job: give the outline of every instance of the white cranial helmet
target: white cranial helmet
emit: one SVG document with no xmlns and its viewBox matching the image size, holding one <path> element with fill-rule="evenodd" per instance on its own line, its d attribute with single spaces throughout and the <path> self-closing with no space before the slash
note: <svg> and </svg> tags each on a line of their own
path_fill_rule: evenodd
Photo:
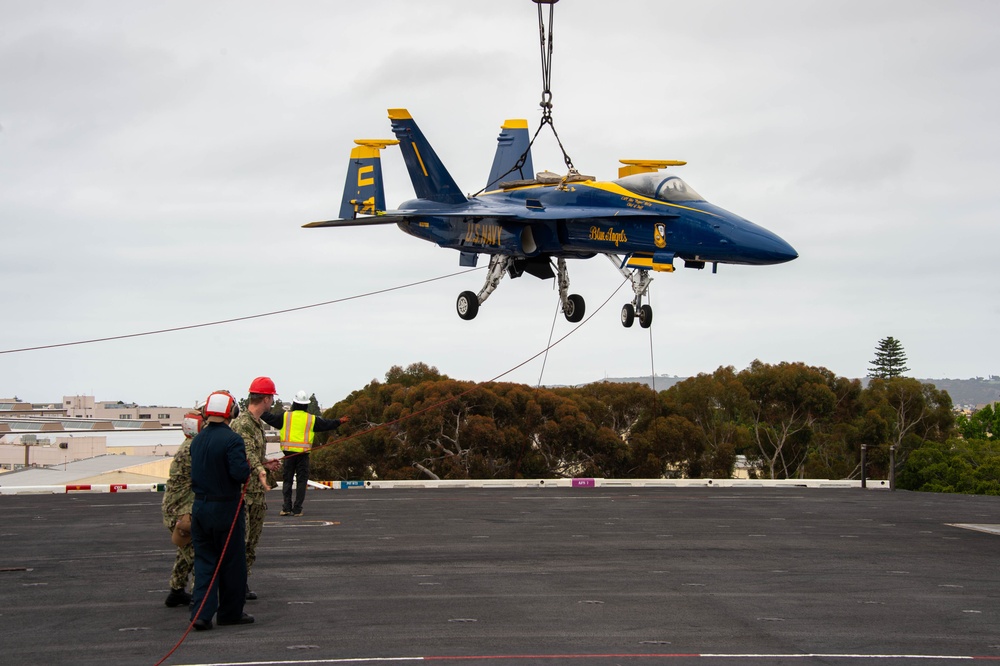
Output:
<svg viewBox="0 0 1000 666">
<path fill-rule="evenodd" d="M 296 393 L 294 397 L 293 402 L 298 404 L 307 405 L 310 403 L 310 397 L 305 390 L 301 390 Z"/>
</svg>

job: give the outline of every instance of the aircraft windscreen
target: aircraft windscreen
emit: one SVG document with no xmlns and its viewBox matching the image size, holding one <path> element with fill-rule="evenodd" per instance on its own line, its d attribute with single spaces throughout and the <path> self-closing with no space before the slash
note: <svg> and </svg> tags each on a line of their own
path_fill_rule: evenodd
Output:
<svg viewBox="0 0 1000 666">
<path fill-rule="evenodd" d="M 624 188 L 643 196 L 669 202 L 697 201 L 704 199 L 681 179 L 675 176 L 668 176 L 660 172 L 649 172 L 627 176 L 613 182 Z"/>
</svg>

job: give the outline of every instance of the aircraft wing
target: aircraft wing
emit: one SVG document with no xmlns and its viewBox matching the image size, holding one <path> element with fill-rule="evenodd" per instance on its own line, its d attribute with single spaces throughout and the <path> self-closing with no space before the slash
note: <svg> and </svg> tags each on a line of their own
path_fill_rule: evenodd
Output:
<svg viewBox="0 0 1000 666">
<path fill-rule="evenodd" d="M 373 216 L 360 217 L 353 219 L 341 219 L 313 222 L 302 225 L 303 228 L 336 227 L 363 226 L 368 226 L 399 223 L 407 220 L 409 216 L 383 215 Z"/>
<path fill-rule="evenodd" d="M 628 208 L 608 208 L 563 206 L 544 208 L 520 208 L 513 210 L 509 207 L 499 208 L 478 206 L 457 210 L 400 210 L 390 211 L 383 215 L 365 216 L 355 218 L 313 222 L 302 226 L 306 228 L 362 226 L 393 224 L 411 221 L 417 218 L 460 218 L 470 220 L 492 219 L 529 224 L 560 220 L 569 222 L 581 220 L 646 217 L 661 219 L 679 216 L 674 213 Z"/>
</svg>

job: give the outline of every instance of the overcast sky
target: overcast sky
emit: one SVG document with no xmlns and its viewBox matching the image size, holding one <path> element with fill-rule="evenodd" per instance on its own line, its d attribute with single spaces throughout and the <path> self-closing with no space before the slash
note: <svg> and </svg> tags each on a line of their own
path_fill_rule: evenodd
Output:
<svg viewBox="0 0 1000 666">
<path fill-rule="evenodd" d="M 579 171 L 613 180 L 620 158 L 687 159 L 677 173 L 708 200 L 776 232 L 801 255 L 786 265 L 656 274 L 650 291 L 654 328 L 622 328 L 618 311 L 632 293 L 606 258 L 570 262 L 571 291 L 585 296 L 591 320 L 576 326 L 555 315 L 558 297 L 551 280 L 506 279 L 470 323 L 457 318 L 456 294 L 482 287 L 483 271 L 327 306 L 193 330 L 45 350 L 0 354 L 0 396 L 40 402 L 82 393 L 106 400 L 187 406 L 217 388 L 244 394 L 253 376 L 270 375 L 284 399 L 305 388 L 327 407 L 396 366 L 422 361 L 459 380 L 575 384 L 611 377 L 657 374 L 689 376 L 726 366 L 801 361 L 849 377 L 865 376 L 879 339 L 891 335 L 902 341 L 914 377 L 963 378 L 1000 374 L 1000 167 L 1000 39 L 1000 4 L 992 0 L 777 1 L 564 0 L 556 6 L 552 84 L 555 126 Z M 503 119 L 524 118 L 537 128 L 541 87 L 536 6 L 529 0 L 501 2 L 370 0 L 363 2 L 0 2 L 0 304 L 0 351 L 179 327 L 335 300 L 459 272 L 458 253 L 414 239 L 390 225 L 367 229 L 301 229 L 303 222 L 337 217 L 352 139 L 392 137 L 385 109 L 407 107 L 461 187 L 471 194 L 484 186 Z M 390 208 L 414 196 L 397 148 L 383 154 Z M 534 149 L 535 170 L 566 171 L 555 141 L 545 132 Z M 543 356 L 503 375 L 575 328 L 576 332 Z"/>
</svg>

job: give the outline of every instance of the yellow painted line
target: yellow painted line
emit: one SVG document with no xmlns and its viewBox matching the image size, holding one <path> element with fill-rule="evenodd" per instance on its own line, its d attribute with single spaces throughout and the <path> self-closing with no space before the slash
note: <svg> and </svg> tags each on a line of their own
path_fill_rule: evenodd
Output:
<svg viewBox="0 0 1000 666">
<path fill-rule="evenodd" d="M 413 149 L 420 165 L 424 176 L 427 177 L 428 173 L 425 166 L 416 144 L 413 144 Z"/>
</svg>

